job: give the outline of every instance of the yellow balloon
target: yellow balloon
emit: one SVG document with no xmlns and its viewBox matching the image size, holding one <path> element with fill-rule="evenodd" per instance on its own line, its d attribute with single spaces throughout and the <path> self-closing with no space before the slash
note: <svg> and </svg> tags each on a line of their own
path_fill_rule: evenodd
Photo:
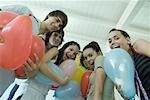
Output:
<svg viewBox="0 0 150 100">
<path fill-rule="evenodd" d="M 77 70 L 74 75 L 71 79 L 72 80 L 73 80 L 79 83 L 80 85 L 81 79 L 82 77 L 86 70 L 87 69 L 82 68 L 82 66 L 78 66 L 77 69 Z"/>
<path fill-rule="evenodd" d="M 73 80 L 79 83 L 80 85 L 81 79 L 86 70 L 84 67 L 83 68 L 80 62 L 80 58 L 82 54 L 83 53 L 79 53 L 76 57 L 75 62 L 77 66 L 77 70 L 74 75 L 71 79 L 72 80 Z"/>
</svg>

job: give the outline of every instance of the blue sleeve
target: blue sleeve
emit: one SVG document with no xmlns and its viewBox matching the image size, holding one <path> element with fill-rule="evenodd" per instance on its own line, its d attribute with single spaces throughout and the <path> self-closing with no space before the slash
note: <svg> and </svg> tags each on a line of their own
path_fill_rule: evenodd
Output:
<svg viewBox="0 0 150 100">
<path fill-rule="evenodd" d="M 32 14 L 32 12 L 28 7 L 21 5 L 6 5 L 8 6 L 4 6 L 0 7 L 1 10 L 4 11 L 11 11 L 16 13 L 19 14 L 23 15 L 24 14 Z"/>
<path fill-rule="evenodd" d="M 40 21 L 37 20 L 32 13 L 32 11 L 27 7 L 23 5 L 6 5 L 8 6 L 4 6 L 0 7 L 1 11 L 10 11 L 21 15 L 28 14 L 32 14 L 32 16 L 30 16 L 30 17 L 32 21 L 32 25 L 33 29 L 32 30 L 32 34 L 37 35 L 39 33 L 40 27 Z"/>
</svg>

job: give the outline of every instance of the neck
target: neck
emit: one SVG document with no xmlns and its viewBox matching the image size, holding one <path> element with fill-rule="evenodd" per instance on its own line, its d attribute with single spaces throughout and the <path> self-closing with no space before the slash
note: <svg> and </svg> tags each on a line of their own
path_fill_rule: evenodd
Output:
<svg viewBox="0 0 150 100">
<path fill-rule="evenodd" d="M 128 50 L 128 52 L 131 56 L 132 54 L 132 50 L 131 46 Z"/>
<path fill-rule="evenodd" d="M 50 50 L 53 46 L 48 43 L 48 47 Z"/>
</svg>

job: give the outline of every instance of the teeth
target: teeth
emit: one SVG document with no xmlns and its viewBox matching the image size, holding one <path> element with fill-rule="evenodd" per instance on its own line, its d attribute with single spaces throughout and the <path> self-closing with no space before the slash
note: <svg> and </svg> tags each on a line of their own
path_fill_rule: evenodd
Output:
<svg viewBox="0 0 150 100">
<path fill-rule="evenodd" d="M 120 46 L 116 46 L 118 47 L 113 47 L 116 48 L 120 48 Z"/>
</svg>

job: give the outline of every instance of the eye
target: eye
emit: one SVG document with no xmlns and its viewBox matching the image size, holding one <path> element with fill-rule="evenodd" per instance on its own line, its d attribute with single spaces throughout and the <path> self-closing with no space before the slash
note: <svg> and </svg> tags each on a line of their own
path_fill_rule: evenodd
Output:
<svg viewBox="0 0 150 100">
<path fill-rule="evenodd" d="M 93 55 L 92 54 L 88 54 L 88 57 L 92 57 Z"/>
<path fill-rule="evenodd" d="M 62 28 L 63 26 L 62 20 L 58 17 L 55 17 L 57 23 L 59 24 L 58 27 Z"/>
<path fill-rule="evenodd" d="M 59 27 L 62 28 L 64 26 L 61 24 L 59 24 Z"/>
<path fill-rule="evenodd" d="M 62 37 L 63 36 L 59 36 L 60 40 Z"/>
<path fill-rule="evenodd" d="M 57 23 L 58 21 L 58 23 L 62 21 L 58 18 L 60 17 L 55 17 Z"/>
<path fill-rule="evenodd" d="M 108 40 L 108 43 L 111 43 L 112 41 L 112 39 L 110 37 Z"/>
<path fill-rule="evenodd" d="M 109 40 L 107 41 L 110 43 L 113 41 Z"/>
<path fill-rule="evenodd" d="M 120 39 L 117 35 L 116 37 L 115 35 L 114 40 L 119 40 Z"/>
<path fill-rule="evenodd" d="M 71 51 L 73 51 L 72 47 L 70 50 Z"/>
<path fill-rule="evenodd" d="M 83 57 L 83 60 L 87 60 L 87 57 Z"/>
<path fill-rule="evenodd" d="M 59 34 L 54 34 L 53 36 L 57 37 L 58 35 Z"/>
</svg>

